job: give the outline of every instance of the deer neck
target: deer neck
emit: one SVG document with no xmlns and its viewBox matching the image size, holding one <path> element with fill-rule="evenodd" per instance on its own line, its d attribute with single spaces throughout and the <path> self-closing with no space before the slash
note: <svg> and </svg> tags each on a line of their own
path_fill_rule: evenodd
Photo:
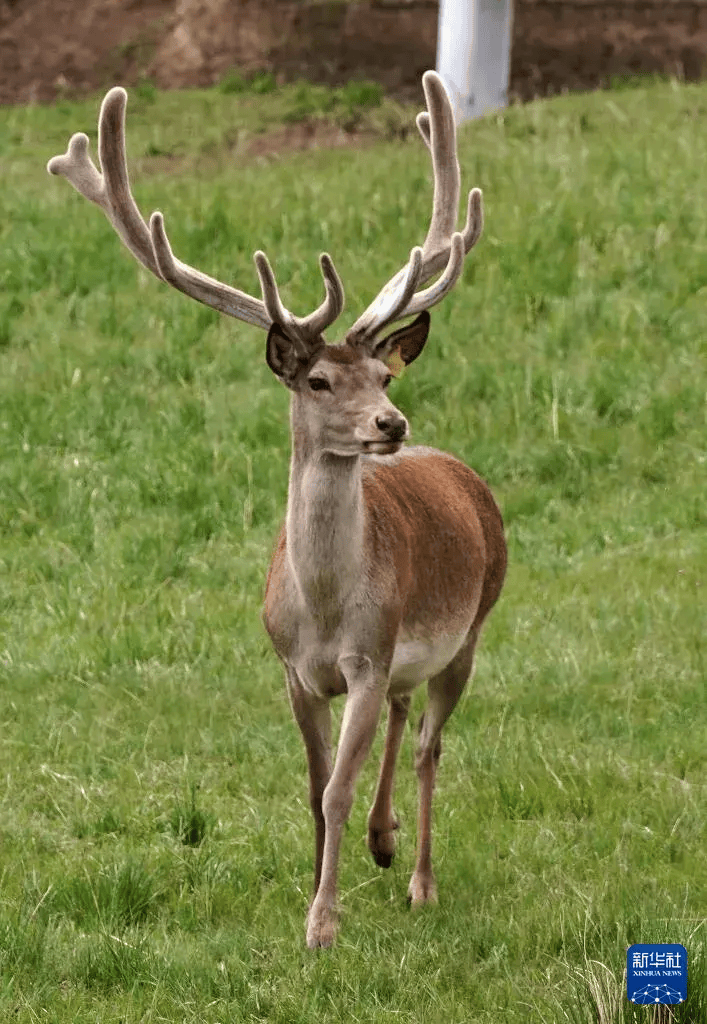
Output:
<svg viewBox="0 0 707 1024">
<path fill-rule="evenodd" d="M 287 511 L 287 554 L 290 568 L 301 596 L 315 618 L 328 621 L 335 619 L 360 579 L 365 525 L 361 461 L 359 456 L 342 457 L 317 449 L 304 429 L 296 427 L 293 416 L 292 449 Z"/>
</svg>

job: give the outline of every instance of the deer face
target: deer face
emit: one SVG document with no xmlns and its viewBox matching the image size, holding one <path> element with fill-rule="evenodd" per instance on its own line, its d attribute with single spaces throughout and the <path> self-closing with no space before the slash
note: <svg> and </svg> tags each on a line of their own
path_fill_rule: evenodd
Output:
<svg viewBox="0 0 707 1024">
<path fill-rule="evenodd" d="M 388 398 L 386 391 L 396 370 L 413 361 L 423 349 L 429 328 L 429 314 L 423 313 L 411 324 L 377 343 L 372 349 L 345 342 L 339 345 L 321 345 L 313 359 L 305 360 L 298 354 L 296 346 L 278 325 L 273 325 L 268 336 L 267 361 L 274 373 L 293 393 L 293 427 L 304 432 L 315 449 L 341 456 L 356 456 L 364 453 L 391 454 L 397 452 L 409 432 L 407 420 Z"/>
<path fill-rule="evenodd" d="M 298 405 L 305 415 L 310 436 L 318 449 L 339 455 L 356 455 L 366 451 L 385 454 L 397 451 L 408 432 L 408 422 L 387 397 L 386 390 L 392 378 L 387 365 L 346 345 L 328 347 L 297 384 Z"/>
</svg>

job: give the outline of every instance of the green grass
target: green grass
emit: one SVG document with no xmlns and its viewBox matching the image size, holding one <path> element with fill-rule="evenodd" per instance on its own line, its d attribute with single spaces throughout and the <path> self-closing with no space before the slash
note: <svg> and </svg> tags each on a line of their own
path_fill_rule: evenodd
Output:
<svg viewBox="0 0 707 1024">
<path fill-rule="evenodd" d="M 0 111 L 0 531 L 0 1020 L 89 1024 L 180 1022 L 568 1022 L 651 1021 L 650 1010 L 629 1011 L 621 987 L 626 945 L 636 941 L 684 942 L 691 954 L 690 999 L 675 1021 L 707 1022 L 705 983 L 706 618 L 707 88 L 667 84 L 528 105 L 466 127 L 459 136 L 464 182 L 484 187 L 488 227 L 454 294 L 435 312 L 427 351 L 390 393 L 411 422 L 415 440 L 453 450 L 488 478 L 504 510 L 511 555 L 506 589 L 485 633 L 473 682 L 448 726 L 435 806 L 435 858 L 441 903 L 417 915 L 407 912 L 405 894 L 413 861 L 416 794 L 410 734 L 403 744 L 396 804 L 403 822 L 397 861 L 388 873 L 375 868 L 365 848 L 365 825 L 381 742 L 363 773 L 342 853 L 342 934 L 331 953 L 307 954 L 302 927 L 311 884 L 312 845 L 303 750 L 259 615 L 264 576 L 287 491 L 287 396 L 265 366 L 263 336 L 162 288 L 125 253 L 100 214 L 43 168 L 74 130 L 94 128 L 98 103 Z M 135 193 L 145 212 L 161 208 L 177 255 L 251 292 L 257 288 L 251 253 L 260 246 L 273 258 L 285 301 L 302 313 L 320 300 L 319 250 L 331 251 L 347 288 L 346 326 L 421 240 L 430 208 L 428 158 L 419 139 L 255 161 L 240 143 L 312 98 L 296 88 L 258 95 L 218 91 L 163 95 L 147 88 L 128 105 L 128 143 Z M 386 135 L 385 104 L 371 123 Z"/>
</svg>

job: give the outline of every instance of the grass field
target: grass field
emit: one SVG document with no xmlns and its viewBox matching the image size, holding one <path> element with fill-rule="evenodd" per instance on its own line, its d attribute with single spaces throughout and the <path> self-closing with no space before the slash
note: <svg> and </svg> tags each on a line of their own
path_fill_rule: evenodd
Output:
<svg viewBox="0 0 707 1024">
<path fill-rule="evenodd" d="M 319 956 L 304 949 L 304 916 L 311 887 L 312 847 L 304 752 L 259 615 L 264 576 L 286 495 L 288 460 L 287 395 L 264 364 L 264 336 L 161 287 L 125 253 L 103 217 L 43 167 L 77 129 L 94 132 L 98 102 L 0 111 L 0 530 L 0 1019 L 25 1024 L 118 1024 L 353 1021 L 458 1024 L 657 1021 L 706 1022 L 707 602 L 707 87 L 663 84 L 531 104 L 469 126 L 459 134 L 463 181 L 484 188 L 488 226 L 455 292 L 433 315 L 433 333 L 422 358 L 392 387 L 391 396 L 410 420 L 415 441 L 451 449 L 488 479 L 504 511 L 511 556 L 506 588 L 483 636 L 476 675 L 447 729 L 435 807 L 435 854 L 440 906 L 411 914 L 404 899 L 413 862 L 416 791 L 410 733 L 403 744 L 396 803 L 402 821 L 398 858 L 388 873 L 375 867 L 364 845 L 380 741 L 362 776 L 342 855 L 342 928 L 336 948 Z M 161 208 L 178 256 L 254 292 L 253 249 L 269 252 L 287 304 L 303 313 L 320 300 L 319 251 L 331 251 L 347 289 L 346 327 L 421 239 L 431 206 L 427 155 L 419 139 L 255 160 L 242 155 L 249 134 L 318 104 L 324 93 L 218 91 L 162 95 L 144 88 L 128 106 L 128 146 L 136 196 L 145 212 Z M 681 941 L 691 954 L 689 1000 L 671 1016 L 627 1006 L 621 977 L 628 943 Z M 385 106 L 374 113 L 385 134 Z"/>
</svg>

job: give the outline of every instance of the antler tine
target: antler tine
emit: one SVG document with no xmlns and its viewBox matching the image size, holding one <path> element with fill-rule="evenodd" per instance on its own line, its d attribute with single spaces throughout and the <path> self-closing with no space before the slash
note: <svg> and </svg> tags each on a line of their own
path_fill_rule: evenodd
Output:
<svg viewBox="0 0 707 1024">
<path fill-rule="evenodd" d="M 462 233 L 456 232 L 451 237 L 449 258 L 447 266 L 444 272 L 434 284 L 421 292 L 416 293 L 406 305 L 404 311 L 404 317 L 415 315 L 438 304 L 454 286 L 462 273 L 465 253 L 464 248 L 464 239 Z"/>
<path fill-rule="evenodd" d="M 152 249 L 149 230 L 136 205 L 130 191 L 126 165 L 124 119 L 127 95 L 124 89 L 116 86 L 107 93 L 102 103 L 99 118 L 99 150 L 102 174 L 97 170 L 88 153 L 89 139 L 83 132 L 72 135 L 66 154 L 52 158 L 46 166 L 49 173 L 66 177 L 76 190 L 103 210 L 124 243 L 141 263 L 159 278 L 160 274 Z"/>
<path fill-rule="evenodd" d="M 330 256 L 323 252 L 320 257 L 320 265 L 326 292 L 325 299 L 317 310 L 303 318 L 297 317 L 290 313 L 282 303 L 274 273 L 267 256 L 259 249 L 254 255 L 255 264 L 261 286 L 265 308 L 271 321 L 279 324 L 287 330 L 288 334 L 309 352 L 312 340 L 318 338 L 322 331 L 337 319 L 343 309 L 344 301 L 344 293 L 343 286 Z"/>
<path fill-rule="evenodd" d="M 438 269 L 429 266 L 434 257 L 447 256 L 451 235 L 457 222 L 460 186 L 460 170 L 457 156 L 456 131 L 453 111 L 444 85 L 439 75 L 432 71 L 427 71 L 423 76 L 422 82 L 428 109 L 427 119 L 423 118 L 423 123 L 429 132 L 429 149 L 432 157 L 434 186 L 432 218 L 423 247 L 423 256 L 425 260 L 425 274 L 430 276 Z"/>
<path fill-rule="evenodd" d="M 464 248 L 465 256 L 474 247 L 480 238 L 483 231 L 484 222 L 483 199 L 482 191 L 478 188 L 473 188 L 469 193 L 468 199 L 466 223 L 462 233 L 464 241 Z"/>
<path fill-rule="evenodd" d="M 335 321 L 343 311 L 345 298 L 343 286 L 332 259 L 328 253 L 322 253 L 319 260 L 326 293 L 325 298 L 319 308 L 300 321 L 309 333 L 318 335 Z"/>
<path fill-rule="evenodd" d="M 416 124 L 423 140 L 429 150 L 431 142 L 430 129 L 430 114 L 425 110 L 424 112 L 419 112 L 416 116 Z"/>
<path fill-rule="evenodd" d="M 481 190 L 477 188 L 472 188 L 468 196 L 467 217 L 465 227 L 462 233 L 464 238 L 464 251 L 466 255 L 479 239 L 483 230 L 483 219 L 482 196 Z M 420 112 L 415 119 L 421 136 L 427 147 L 431 149 L 431 139 L 430 116 L 428 112 Z M 433 227 L 428 233 L 428 241 Z M 458 162 L 455 157 L 456 166 L 458 170 Z M 456 154 L 456 145 L 453 150 Z M 435 183 L 438 178 L 435 174 Z M 457 199 L 454 204 L 455 211 Z M 458 198 L 458 186 L 456 193 Z"/>
<path fill-rule="evenodd" d="M 99 152 L 101 172 L 97 170 L 88 153 L 89 139 L 84 133 L 76 133 L 70 140 L 67 152 L 50 160 L 46 168 L 50 173 L 64 176 L 83 196 L 96 204 L 103 210 L 121 239 L 139 261 L 159 279 L 170 284 L 185 294 L 221 312 L 267 330 L 276 317 L 308 351 L 315 345 L 321 332 L 337 318 L 343 307 L 344 297 L 343 288 L 330 257 L 324 253 L 320 261 L 327 295 L 321 306 L 307 317 L 294 317 L 281 303 L 272 271 L 267 263 L 264 290 L 265 302 L 219 281 L 178 260 L 174 255 L 166 233 L 163 215 L 158 211 L 152 214 L 148 228 L 130 192 L 125 143 L 125 115 L 128 93 L 116 86 L 105 95 L 99 117 Z"/>
<path fill-rule="evenodd" d="M 280 324 L 284 329 L 293 325 L 294 318 L 284 306 L 281 300 L 274 273 L 267 257 L 263 251 L 259 250 L 254 253 L 254 260 L 260 283 L 265 307 L 271 321 Z"/>
<path fill-rule="evenodd" d="M 423 85 L 428 109 L 417 116 L 417 126 L 432 158 L 434 185 L 432 214 L 429 227 L 421 252 L 421 265 L 415 287 L 424 284 L 441 270 L 443 274 L 434 285 L 416 294 L 412 291 L 403 302 L 398 301 L 409 278 L 404 269 L 394 276 L 349 331 L 347 339 L 356 344 L 371 344 L 380 330 L 397 319 L 416 314 L 440 301 L 452 288 L 461 274 L 465 256 L 479 239 L 483 225 L 482 192 L 476 188 L 469 192 L 466 223 L 462 232 L 456 232 L 460 186 L 460 171 L 457 155 L 455 122 L 451 104 L 442 80 L 436 72 L 428 71 L 423 75 Z"/>
</svg>

